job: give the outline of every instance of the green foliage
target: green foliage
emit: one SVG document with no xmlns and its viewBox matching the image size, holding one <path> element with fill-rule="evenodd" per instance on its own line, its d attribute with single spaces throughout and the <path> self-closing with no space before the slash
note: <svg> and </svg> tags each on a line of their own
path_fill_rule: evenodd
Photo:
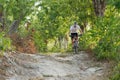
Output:
<svg viewBox="0 0 120 80">
<path fill-rule="evenodd" d="M 34 33 L 34 40 L 37 47 L 37 51 L 38 50 L 42 52 L 47 51 L 47 47 L 46 40 L 40 33 L 41 32 L 37 31 Z"/>
<path fill-rule="evenodd" d="M 119 58 L 116 56 L 118 56 L 117 52 L 118 54 L 118 48 L 120 45 L 120 41 L 119 34 L 120 36 L 119 27 L 120 29 L 119 24 L 119 19 L 120 17 L 115 15 L 119 14 L 115 11 L 111 12 L 109 12 L 109 8 L 107 12 L 106 10 L 106 14 L 105 18 L 103 18 L 101 22 L 100 20 L 96 23 L 98 24 L 103 28 L 99 29 L 102 30 L 97 34 L 102 35 L 98 43 L 97 44 L 96 48 L 95 49 L 96 53 L 97 52 L 96 54 L 98 58 L 105 58 L 105 59 L 109 58 L 114 59 Z"/>
<path fill-rule="evenodd" d="M 0 55 L 3 55 L 3 52 L 7 50 L 10 50 L 11 48 L 11 40 L 9 38 L 5 37 L 5 33 L 3 32 L 1 32 L 0 35 Z"/>
<path fill-rule="evenodd" d="M 20 36 L 24 37 L 28 35 L 33 35 L 33 38 L 38 50 L 43 52 L 48 50 L 47 49 L 48 43 L 52 44 L 51 41 L 56 42 L 54 41 L 59 41 L 60 38 L 64 38 L 68 34 L 69 28 L 72 24 L 75 20 L 76 21 L 85 28 L 85 32 L 81 38 L 79 43 L 80 45 L 80 49 L 85 50 L 93 50 L 95 55 L 96 55 L 97 59 L 113 59 L 119 61 L 120 59 L 120 30 L 120 12 L 119 14 L 120 6 L 120 0 L 106 0 L 106 8 L 104 17 L 96 17 L 94 14 L 94 10 L 92 0 L 42 0 L 0 0 L 0 13 L 4 13 L 2 17 L 4 17 L 4 24 L 6 29 L 9 28 L 10 24 L 15 20 L 20 20 L 20 22 L 19 27 L 17 32 L 21 35 Z M 5 33 L 1 32 L 3 33 L 0 33 L 0 48 L 1 52 L 6 51 L 6 50 L 11 48 L 11 42 L 9 38 L 4 37 Z M 115 74 L 112 78 L 112 80 L 119 80 L 120 78 L 119 72 L 120 68 L 119 63 L 118 65 L 115 69 Z M 51 51 L 63 51 L 63 50 L 59 48 L 59 42 L 58 45 L 53 47 L 52 49 L 54 49 Z M 86 28 L 87 28 L 86 24 L 90 24 L 89 26 L 90 30 L 88 32 Z M 32 25 L 26 26 L 25 26 L 26 22 L 28 22 Z M 71 49 L 71 45 L 70 43 L 68 48 L 69 49 Z M 34 28 L 34 32 L 30 31 Z M 27 31 L 26 27 L 27 28 L 29 29 Z M 53 46 L 48 46 L 51 47 Z"/>
<path fill-rule="evenodd" d="M 110 79 L 111 80 L 119 80 L 120 78 L 120 63 L 114 68 L 113 75 Z"/>
<path fill-rule="evenodd" d="M 14 20 L 19 20 L 21 25 L 22 23 L 20 22 L 24 22 L 26 20 L 26 16 L 29 16 L 34 10 L 34 6 L 36 1 L 34 0 L 0 0 L 0 5 L 2 5 L 3 9 L 2 11 L 3 15 L 2 17 L 4 18 L 4 26 L 6 26 L 5 30 L 8 31 L 10 26 Z"/>
<path fill-rule="evenodd" d="M 78 0 L 75 1 L 71 0 L 44 0 L 42 1 L 38 4 L 37 8 L 41 8 L 41 10 L 38 10 L 39 14 L 36 14 L 36 17 L 39 17 L 34 20 L 35 21 L 39 23 L 40 24 L 35 27 L 37 32 L 38 31 L 40 32 L 37 34 L 41 34 L 41 39 L 40 41 L 48 40 L 49 42 L 49 39 L 53 39 L 54 40 L 62 37 L 64 38 L 68 33 L 70 26 L 74 23 L 72 22 L 76 21 L 80 24 L 84 24 L 85 21 L 86 23 L 88 19 L 90 20 L 92 16 L 89 15 L 93 14 L 93 9 L 91 8 L 92 6 L 92 1 L 88 1 Z"/>
<path fill-rule="evenodd" d="M 119 11 L 120 11 L 120 0 L 108 0 L 107 3 L 108 4 L 114 7 Z"/>
<path fill-rule="evenodd" d="M 119 5 L 119 0 L 109 0 L 107 5 L 106 6 L 105 16 L 103 17 L 97 17 L 99 18 L 94 17 L 94 20 L 89 20 L 88 24 L 89 23 L 91 23 L 90 26 L 91 27 L 89 31 L 86 32 L 83 36 L 80 41 L 80 47 L 86 50 L 90 50 L 89 49 L 94 51 L 94 53 L 98 60 L 104 60 L 102 59 L 107 60 L 105 59 L 112 60 L 116 60 L 114 61 L 119 62 L 120 60 L 120 53 L 119 55 L 120 51 L 120 27 L 118 26 L 120 26 L 119 22 L 120 24 L 120 20 Z M 113 75 L 110 80 L 119 80 L 120 78 L 120 62 L 115 68 Z"/>
<path fill-rule="evenodd" d="M 103 17 L 96 18 L 93 22 L 95 23 L 93 24 L 94 23 L 91 24 L 92 28 L 88 31 L 85 34 L 82 38 L 82 39 L 81 43 L 83 43 L 86 45 L 84 46 L 85 45 L 79 44 L 81 45 L 79 46 L 83 45 L 82 46 L 83 47 L 87 49 L 93 49 L 95 54 L 96 55 L 98 59 L 114 59 L 118 60 L 119 59 L 118 55 L 119 56 L 118 52 L 119 54 L 120 40 L 119 36 L 120 34 L 120 30 L 119 32 L 120 26 L 119 28 L 120 19 L 119 21 L 120 17 L 118 12 L 114 7 L 108 5 L 105 13 L 105 16 Z"/>
<path fill-rule="evenodd" d="M 35 1 L 31 0 L 32 1 L 26 0 L 5 0 L 6 2 L 4 5 L 6 9 L 7 12 L 6 12 L 8 16 L 12 16 L 13 18 L 13 20 L 19 19 L 20 18 L 25 19 L 23 18 L 34 10 L 30 9 L 33 7 Z"/>
</svg>

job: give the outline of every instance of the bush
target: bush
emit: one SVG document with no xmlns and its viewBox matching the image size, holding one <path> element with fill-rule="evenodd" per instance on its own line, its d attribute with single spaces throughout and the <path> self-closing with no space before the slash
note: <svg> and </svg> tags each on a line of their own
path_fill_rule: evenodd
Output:
<svg viewBox="0 0 120 80">
<path fill-rule="evenodd" d="M 119 63 L 115 68 L 113 74 L 113 75 L 110 80 L 120 80 L 120 61 Z"/>
<path fill-rule="evenodd" d="M 8 50 L 11 49 L 11 42 L 10 38 L 6 37 L 5 38 L 5 34 L 6 33 L 2 32 L 0 34 L 0 55 L 3 55 L 3 52 Z"/>
<path fill-rule="evenodd" d="M 33 36 L 34 36 L 34 41 L 38 51 L 39 51 L 43 52 L 47 50 L 46 38 L 45 40 L 44 36 L 40 35 L 39 31 L 36 31 Z"/>
</svg>

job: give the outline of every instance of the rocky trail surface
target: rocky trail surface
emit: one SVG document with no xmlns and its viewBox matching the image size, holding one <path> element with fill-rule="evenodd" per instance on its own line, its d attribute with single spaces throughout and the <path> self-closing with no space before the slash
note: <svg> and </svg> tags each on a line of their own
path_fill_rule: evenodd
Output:
<svg viewBox="0 0 120 80">
<path fill-rule="evenodd" d="M 57 53 L 48 55 L 38 54 L 31 54 L 17 53 L 13 52 L 11 53 L 7 53 L 4 57 L 0 58 L 0 80 L 107 80 L 106 75 L 107 67 L 107 63 L 98 62 L 93 59 L 91 58 L 93 57 L 89 57 L 89 55 L 83 51 L 82 51 L 78 53 L 80 54 L 73 54 L 69 53 L 65 54 Z"/>
</svg>

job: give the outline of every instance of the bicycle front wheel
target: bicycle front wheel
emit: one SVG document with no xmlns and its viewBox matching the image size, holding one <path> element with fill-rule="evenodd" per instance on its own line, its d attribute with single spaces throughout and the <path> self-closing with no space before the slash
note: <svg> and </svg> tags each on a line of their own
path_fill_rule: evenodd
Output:
<svg viewBox="0 0 120 80">
<path fill-rule="evenodd" d="M 79 53 L 78 52 L 78 47 L 76 46 L 75 45 L 74 50 L 75 54 Z"/>
</svg>

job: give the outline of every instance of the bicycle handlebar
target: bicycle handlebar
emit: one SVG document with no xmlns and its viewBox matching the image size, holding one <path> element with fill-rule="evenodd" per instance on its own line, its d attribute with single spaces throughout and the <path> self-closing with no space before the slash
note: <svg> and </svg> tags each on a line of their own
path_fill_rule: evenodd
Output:
<svg viewBox="0 0 120 80">
<path fill-rule="evenodd" d="M 79 34 L 78 37 L 82 36 L 84 34 Z M 71 35 L 68 36 L 71 37 Z"/>
</svg>

